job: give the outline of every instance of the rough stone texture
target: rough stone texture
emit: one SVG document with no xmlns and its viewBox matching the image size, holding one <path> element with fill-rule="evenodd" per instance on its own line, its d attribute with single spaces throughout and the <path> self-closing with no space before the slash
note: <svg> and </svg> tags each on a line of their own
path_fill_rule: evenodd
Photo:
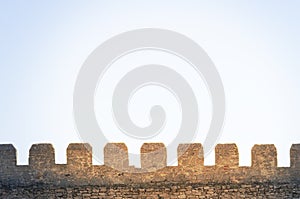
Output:
<svg viewBox="0 0 300 199">
<path fill-rule="evenodd" d="M 67 149 L 67 165 L 72 169 L 83 170 L 88 168 L 92 166 L 92 148 L 89 144 L 85 143 L 81 144 L 70 144 Z"/>
<path fill-rule="evenodd" d="M 290 150 L 290 162 L 291 168 L 298 168 L 300 170 L 300 144 L 293 144 Z"/>
<path fill-rule="evenodd" d="M 216 167 L 231 168 L 237 168 L 239 165 L 239 156 L 238 149 L 236 145 L 237 144 L 218 144 L 215 148 L 215 157 Z"/>
<path fill-rule="evenodd" d="M 254 145 L 252 149 L 252 167 L 253 167 L 258 170 L 259 170 L 261 175 L 274 175 L 275 171 L 275 170 L 277 167 L 277 152 L 276 147 L 272 144 L 267 144 L 265 145 Z"/>
<path fill-rule="evenodd" d="M 107 143 L 104 149 L 104 163 L 105 165 L 115 169 L 121 170 L 125 170 L 129 168 L 129 164 L 128 151 L 127 146 L 123 143 Z"/>
<path fill-rule="evenodd" d="M 156 144 L 147 143 L 142 146 L 141 161 L 143 168 L 136 168 L 128 167 L 128 170 L 118 170 L 105 165 L 92 165 L 91 147 L 86 144 L 70 144 L 67 150 L 67 164 L 55 164 L 53 147 L 49 144 L 33 145 L 30 151 L 29 165 L 16 165 L 16 149 L 11 145 L 0 145 L 0 198 L 192 198 L 300 198 L 299 144 L 292 145 L 290 152 L 291 162 L 291 167 L 277 167 L 276 149 L 274 145 L 255 145 L 252 150 L 252 167 L 237 167 L 238 151 L 236 145 L 217 145 L 216 150 L 216 163 L 224 166 L 203 166 L 203 150 L 200 144 L 179 145 L 178 150 L 179 166 L 171 166 L 161 167 L 166 165 L 166 150 L 163 144 Z M 120 150 L 121 155 L 128 157 L 127 151 Z M 113 157 L 121 157 L 114 150 Z M 112 165 L 119 165 L 119 161 Z M 119 144 L 125 149 L 125 145 Z"/>
<path fill-rule="evenodd" d="M 199 168 L 204 166 L 204 154 L 202 145 L 199 143 L 195 143 L 191 144 L 180 144 L 178 147 L 178 166 L 190 168 Z"/>
<path fill-rule="evenodd" d="M 151 171 L 166 167 L 167 163 L 167 154 L 166 149 L 163 143 L 144 143 L 141 148 L 141 167 L 146 170 Z"/>
<path fill-rule="evenodd" d="M 0 168 L 4 168 L 14 167 L 16 164 L 16 150 L 13 145 L 9 144 L 4 144 L 6 145 L 0 145 Z"/>
<path fill-rule="evenodd" d="M 33 187 L 35 188 L 27 187 L 18 187 L 13 189 L 6 187 L 0 187 L 0 197 L 9 199 L 12 198 L 47 198 L 51 199 L 56 198 L 74 198 L 78 199 L 87 198 L 95 199 L 102 198 L 114 198 L 118 199 L 127 198 L 162 199 L 177 198 L 186 198 L 190 199 L 205 198 L 215 199 L 224 198 L 269 198 L 285 198 L 289 199 L 296 198 L 298 199 L 300 195 L 300 184 L 272 184 L 268 183 L 236 184 L 211 184 L 187 183 L 179 183 L 175 184 L 169 183 L 163 183 L 161 184 L 133 185 L 103 186 L 92 186 L 70 187 Z"/>
<path fill-rule="evenodd" d="M 55 154 L 53 146 L 50 144 L 35 144 L 30 148 L 29 155 L 29 165 L 34 168 L 39 169 L 52 168 L 55 163 Z"/>
</svg>

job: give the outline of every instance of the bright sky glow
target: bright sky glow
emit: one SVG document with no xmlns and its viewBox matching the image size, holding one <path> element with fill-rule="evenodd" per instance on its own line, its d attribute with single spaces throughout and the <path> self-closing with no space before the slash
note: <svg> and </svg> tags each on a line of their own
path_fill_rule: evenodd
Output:
<svg viewBox="0 0 300 199">
<path fill-rule="evenodd" d="M 129 30 L 148 27 L 168 29 L 184 34 L 198 43 L 208 54 L 216 65 L 224 84 L 226 97 L 226 121 L 220 143 L 238 143 L 241 165 L 250 165 L 251 147 L 256 143 L 274 143 L 278 150 L 280 166 L 289 166 L 289 149 L 292 143 L 300 143 L 300 86 L 300 37 L 300 1 L 201 1 L 197 0 L 179 1 L 172 0 L 168 1 L 153 0 L 149 1 L 130 0 L 126 1 L 73 1 L 51 1 L 0 1 L 0 143 L 13 143 L 18 151 L 18 164 L 27 164 L 28 152 L 31 144 L 48 142 L 53 144 L 56 150 L 57 164 L 66 162 L 65 151 L 69 142 L 80 142 L 73 122 L 72 101 L 75 80 L 82 64 L 89 54 L 104 41 L 115 35 Z M 213 152 L 204 164 L 214 164 Z"/>
</svg>

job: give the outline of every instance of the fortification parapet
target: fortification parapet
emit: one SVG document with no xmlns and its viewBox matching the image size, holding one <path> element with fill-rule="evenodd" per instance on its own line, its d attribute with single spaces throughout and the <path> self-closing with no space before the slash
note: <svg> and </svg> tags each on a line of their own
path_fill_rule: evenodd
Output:
<svg viewBox="0 0 300 199">
<path fill-rule="evenodd" d="M 199 143 L 195 143 L 191 144 L 180 144 L 178 147 L 177 153 L 178 161 L 178 166 L 181 167 L 188 169 L 202 169 L 200 168 L 204 166 L 204 154 L 202 145 Z"/>
<path fill-rule="evenodd" d="M 237 144 L 218 144 L 215 148 L 215 157 L 216 167 L 228 169 L 227 168 L 233 169 L 231 168 L 238 168 L 239 164 L 239 156 L 238 149 L 236 145 Z"/>
<path fill-rule="evenodd" d="M 277 166 L 277 152 L 276 148 L 273 144 L 269 144 L 259 145 L 257 144 L 253 146 L 252 151 L 252 167 L 260 172 L 260 175 L 275 175 L 276 170 Z"/>
<path fill-rule="evenodd" d="M 0 145 L 0 172 L 12 167 L 15 167 L 16 165 L 16 151 L 15 147 L 11 144 L 2 144 L 4 145 Z"/>
<path fill-rule="evenodd" d="M 165 145 L 162 143 L 144 143 L 141 148 L 141 165 L 142 169 L 150 171 L 154 171 L 158 169 L 163 168 L 167 166 L 167 153 Z"/>
<path fill-rule="evenodd" d="M 218 144 L 215 149 L 216 166 L 204 166 L 203 148 L 201 144 L 180 144 L 177 149 L 178 161 L 178 166 L 167 166 L 167 154 L 166 147 L 161 143 L 145 143 L 141 148 L 141 168 L 135 168 L 128 166 L 128 153 L 127 146 L 123 143 L 108 143 L 104 149 L 104 165 L 92 165 L 92 147 L 87 144 L 70 144 L 67 149 L 67 164 L 55 164 L 55 158 L 54 150 L 51 144 L 36 144 L 31 147 L 29 155 L 29 165 L 16 165 L 16 150 L 13 145 L 0 145 L 0 198 L 28 198 L 32 197 L 49 198 L 70 198 L 74 197 L 87 198 L 103 198 L 108 196 L 112 198 L 119 196 L 124 198 L 129 197 L 133 198 L 138 195 L 147 198 L 154 198 L 185 197 L 197 198 L 201 196 L 207 198 L 237 198 L 241 197 L 248 198 L 254 197 L 267 198 L 300 198 L 300 179 L 299 158 L 300 144 L 292 145 L 290 151 L 291 163 L 290 167 L 277 167 L 277 152 L 274 145 L 255 145 L 252 149 L 252 167 L 239 167 L 239 158 L 238 149 L 235 144 Z"/>
<path fill-rule="evenodd" d="M 71 169 L 78 170 L 83 170 L 83 171 L 88 168 L 92 167 L 92 148 L 89 144 L 85 143 L 72 143 L 71 145 L 70 143 L 67 149 L 67 164 Z"/>
<path fill-rule="evenodd" d="M 105 165 L 115 169 L 122 170 L 127 170 L 129 166 L 128 150 L 126 145 L 123 143 L 107 143 L 105 147 L 104 148 L 104 163 Z"/>
<path fill-rule="evenodd" d="M 53 167 L 55 164 L 55 154 L 53 146 L 50 144 L 35 144 L 30 148 L 29 155 L 29 166 L 33 167 L 34 169 L 41 170 L 47 169 Z"/>
<path fill-rule="evenodd" d="M 167 166 L 167 154 L 166 147 L 161 143 L 146 143 L 141 146 L 141 168 L 137 168 L 129 166 L 127 146 L 123 143 L 108 143 L 104 149 L 104 165 L 92 165 L 92 149 L 90 145 L 86 144 L 70 144 L 67 149 L 67 164 L 55 164 L 55 158 L 54 149 L 51 144 L 35 144 L 31 147 L 29 155 L 29 165 L 16 165 L 16 150 L 13 145 L 0 145 L 0 185 L 18 185 L 27 186 L 37 183 L 54 184 L 58 186 L 75 185 L 89 185 L 136 184 L 159 183 L 169 182 L 176 183 L 180 182 L 199 183 L 229 183 L 262 182 L 289 183 L 291 182 L 300 184 L 299 153 L 300 149 L 299 144 L 292 145 L 290 151 L 291 163 L 290 167 L 277 167 L 277 152 L 274 145 L 255 145 L 252 149 L 252 163 L 251 167 L 239 167 L 239 158 L 238 149 L 235 144 L 218 144 L 215 149 L 216 162 L 215 166 L 208 166 L 204 165 L 203 149 L 202 145 L 198 143 L 190 144 L 180 144 L 177 149 L 178 161 L 178 166 Z"/>
<path fill-rule="evenodd" d="M 294 144 L 291 146 L 290 153 L 290 164 L 291 168 L 295 168 L 294 169 L 300 170 L 300 144 Z"/>
</svg>

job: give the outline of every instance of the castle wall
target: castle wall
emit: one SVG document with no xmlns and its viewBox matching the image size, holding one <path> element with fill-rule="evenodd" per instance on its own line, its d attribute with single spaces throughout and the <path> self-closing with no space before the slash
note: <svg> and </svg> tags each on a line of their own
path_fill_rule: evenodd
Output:
<svg viewBox="0 0 300 199">
<path fill-rule="evenodd" d="M 261 196 L 266 195 L 272 198 L 300 198 L 300 144 L 292 144 L 290 151 L 290 157 L 291 163 L 290 167 L 277 167 L 277 153 L 275 145 L 255 145 L 252 149 L 252 163 L 250 167 L 239 166 L 239 160 L 238 147 L 234 144 L 218 144 L 215 149 L 215 166 L 204 166 L 203 146 L 199 143 L 189 144 L 180 144 L 177 151 L 178 159 L 178 166 L 166 166 L 167 154 L 166 147 L 161 143 L 145 143 L 141 148 L 141 168 L 135 168 L 129 165 L 128 156 L 128 149 L 124 143 L 108 143 L 104 149 L 104 165 L 92 165 L 92 147 L 87 144 L 70 144 L 67 149 L 67 164 L 55 164 L 55 151 L 51 144 L 36 144 L 31 147 L 29 154 L 29 165 L 16 165 L 16 150 L 13 145 L 0 145 L 0 198 L 14 198 L 17 194 L 21 198 L 27 198 L 37 194 L 44 198 L 59 197 L 66 197 L 72 194 L 81 198 L 85 195 L 90 197 L 99 198 L 103 196 L 121 197 L 130 196 L 148 196 L 152 198 L 166 198 L 171 195 L 178 198 L 207 197 L 216 198 L 222 196 L 221 198 Z"/>
</svg>

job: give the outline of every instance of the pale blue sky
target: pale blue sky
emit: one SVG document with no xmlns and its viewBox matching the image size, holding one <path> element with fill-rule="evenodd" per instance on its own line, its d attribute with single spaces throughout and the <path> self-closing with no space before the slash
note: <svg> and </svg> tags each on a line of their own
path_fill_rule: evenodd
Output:
<svg viewBox="0 0 300 199">
<path fill-rule="evenodd" d="M 32 143 L 52 142 L 57 152 L 57 163 L 65 162 L 65 150 L 69 142 L 79 142 L 73 121 L 72 104 L 72 97 L 75 80 L 82 64 L 89 54 L 100 44 L 114 35 L 133 29 L 148 27 L 170 29 L 186 35 L 201 45 L 215 63 L 224 84 L 227 102 L 226 121 L 220 143 L 234 142 L 239 145 L 241 165 L 250 165 L 250 150 L 254 143 L 273 143 L 277 146 L 280 166 L 289 166 L 289 149 L 292 143 L 300 143 L 299 122 L 300 102 L 300 63 L 299 59 L 300 49 L 300 1 L 295 1 L 197 1 L 163 1 L 159 0 L 145 1 L 91 1 L 87 3 L 83 1 L 7 1 L 1 0 L 0 5 L 0 143 L 13 143 L 18 150 L 19 163 L 26 164 L 29 149 Z M 213 156 L 206 163 L 213 164 Z"/>
</svg>

